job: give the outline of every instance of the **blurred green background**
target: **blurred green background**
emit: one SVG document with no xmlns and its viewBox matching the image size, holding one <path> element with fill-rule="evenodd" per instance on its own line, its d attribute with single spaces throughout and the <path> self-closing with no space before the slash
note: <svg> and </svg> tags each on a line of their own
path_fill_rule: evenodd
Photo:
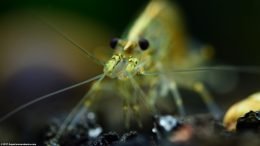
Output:
<svg viewBox="0 0 260 146">
<path fill-rule="evenodd" d="M 82 81 L 101 72 L 101 68 L 94 64 L 73 46 L 59 36 L 40 24 L 30 15 L 35 12 L 43 16 L 72 37 L 77 42 L 94 53 L 100 54 L 104 53 L 107 57 L 111 51 L 108 45 L 109 40 L 115 36 L 119 36 L 131 23 L 148 2 L 147 0 L 36 0 L 11 0 L 13 1 L 4 0 L 0 2 L 0 67 L 1 71 L 0 76 L 1 89 L 0 106 L 0 116 L 20 105 L 36 97 L 67 86 L 77 82 Z M 247 1 L 241 0 L 199 0 L 195 1 L 181 0 L 175 0 L 182 11 L 190 36 L 197 41 L 213 46 L 216 54 L 216 60 L 222 63 L 234 65 L 260 65 L 259 55 L 260 51 L 259 47 L 260 25 L 260 1 L 254 0 Z M 21 135 L 21 133 L 30 133 L 27 135 L 32 135 L 39 125 L 45 125 L 50 117 L 54 117 L 58 115 L 62 112 L 67 113 L 79 100 L 89 86 L 88 86 L 76 89 L 52 99 L 44 101 L 18 113 L 0 125 L 2 129 L 0 135 L 9 138 L 16 134 L 17 139 L 35 139 L 35 136 L 29 136 Z M 246 90 L 227 95 L 234 95 L 224 107 L 237 100 L 235 97 L 242 98 L 253 92 L 258 91 L 260 84 L 254 79 L 259 79 L 259 75 L 246 75 L 245 84 L 239 87 Z"/>
</svg>

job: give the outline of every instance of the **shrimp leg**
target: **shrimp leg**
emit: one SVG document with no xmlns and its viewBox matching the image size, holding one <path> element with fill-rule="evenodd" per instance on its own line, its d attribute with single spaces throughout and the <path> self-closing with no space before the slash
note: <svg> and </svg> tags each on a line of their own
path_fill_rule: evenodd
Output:
<svg viewBox="0 0 260 146">
<path fill-rule="evenodd" d="M 186 115 L 185 110 L 183 105 L 183 101 L 180 94 L 178 89 L 177 86 L 176 82 L 174 81 L 170 81 L 172 82 L 168 83 L 170 92 L 176 103 L 178 111 L 181 116 L 185 116 Z"/>
<path fill-rule="evenodd" d="M 199 94 L 206 105 L 207 106 L 209 110 L 213 115 L 216 119 L 219 119 L 221 115 L 221 111 L 214 100 L 214 99 L 203 84 L 200 82 L 195 82 L 192 87 L 193 87 L 192 89 Z"/>
<path fill-rule="evenodd" d="M 183 105 L 183 101 L 178 89 L 177 84 L 172 78 L 171 81 L 165 76 L 167 75 L 161 75 L 161 83 L 163 83 L 161 88 L 161 93 L 160 93 L 161 95 L 159 96 L 164 96 L 168 94 L 169 92 L 171 95 L 171 96 L 176 103 L 177 109 L 179 113 L 179 115 L 183 117 L 184 115 L 185 117 L 186 113 Z"/>
</svg>

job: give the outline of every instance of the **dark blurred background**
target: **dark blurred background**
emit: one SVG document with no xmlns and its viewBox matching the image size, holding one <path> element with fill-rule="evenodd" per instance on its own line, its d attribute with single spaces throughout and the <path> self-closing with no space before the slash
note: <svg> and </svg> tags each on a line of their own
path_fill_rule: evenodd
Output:
<svg viewBox="0 0 260 146">
<path fill-rule="evenodd" d="M 102 72 L 101 68 L 89 60 L 77 49 L 57 34 L 53 32 L 37 21 L 34 16 L 39 14 L 54 24 L 63 31 L 71 36 L 71 38 L 101 58 L 106 58 L 111 52 L 108 47 L 108 43 L 111 38 L 115 36 L 119 36 L 130 24 L 148 2 L 147 0 L 95 0 L 90 1 L 82 0 L 14 0 L 10 1 L 4 0 L 0 2 L 0 85 L 1 89 L 0 106 L 0 116 L 1 116 L 18 106 L 34 98 L 89 78 L 97 74 Z M 260 16 L 260 1 L 256 0 L 245 1 L 241 0 L 199 0 L 195 1 L 181 0 L 174 1 L 179 5 L 185 20 L 189 34 L 197 41 L 213 46 L 215 50 L 216 60 L 222 63 L 233 65 L 260 65 L 259 56 Z M 17 139 L 29 139 L 36 136 L 26 136 L 20 133 L 27 133 L 32 134 L 38 126 L 46 124 L 50 118 L 59 115 L 61 111 L 65 113 L 70 111 L 90 85 L 87 85 L 34 105 L 22 111 L 0 124 L 0 136 L 5 137 L 6 140 L 16 134 Z M 242 85 L 238 88 L 241 92 L 237 92 L 227 95 L 231 96 L 227 102 L 223 101 L 219 101 L 224 109 L 233 102 L 248 95 L 259 90 L 259 74 L 244 74 L 240 76 Z"/>
<path fill-rule="evenodd" d="M 188 27 L 189 31 L 195 38 L 213 45 L 217 50 L 217 56 L 226 60 L 234 64 L 253 64 L 259 64 L 258 57 L 258 38 L 260 31 L 259 25 L 260 21 L 259 17 L 260 13 L 259 6 L 260 6 L 260 2 L 256 0 L 245 1 L 241 0 L 231 0 L 227 1 L 223 0 L 213 0 L 209 1 L 205 0 L 192 1 L 182 0 L 175 0 L 175 1 L 183 11 Z M 10 1 L 1 1 L 1 14 L 2 16 L 13 11 L 21 9 L 29 9 L 31 8 L 36 9 L 38 8 L 48 10 L 46 9 L 55 10 L 62 10 L 75 13 L 87 19 L 91 19 L 96 22 L 105 26 L 111 31 L 118 35 L 123 31 L 141 10 L 148 1 L 146 0 L 128 0 L 124 1 L 118 0 L 107 1 L 103 0 L 88 1 L 80 0 L 57 0 L 53 1 L 49 0 L 37 0 L 39 1 L 28 0 L 22 1 L 16 0 Z"/>
</svg>

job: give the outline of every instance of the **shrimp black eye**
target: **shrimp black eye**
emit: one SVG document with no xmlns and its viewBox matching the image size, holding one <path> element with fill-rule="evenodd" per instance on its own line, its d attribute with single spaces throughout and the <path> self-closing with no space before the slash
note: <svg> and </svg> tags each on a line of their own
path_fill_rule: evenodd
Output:
<svg viewBox="0 0 260 146">
<path fill-rule="evenodd" d="M 143 38 L 141 38 L 138 43 L 139 43 L 139 45 L 141 49 L 141 50 L 145 50 L 148 49 L 149 45 L 149 44 L 148 40 L 147 40 Z"/>
<path fill-rule="evenodd" d="M 114 38 L 112 39 L 111 39 L 110 43 L 110 47 L 113 49 L 115 49 L 117 44 L 119 40 L 118 38 Z"/>
</svg>

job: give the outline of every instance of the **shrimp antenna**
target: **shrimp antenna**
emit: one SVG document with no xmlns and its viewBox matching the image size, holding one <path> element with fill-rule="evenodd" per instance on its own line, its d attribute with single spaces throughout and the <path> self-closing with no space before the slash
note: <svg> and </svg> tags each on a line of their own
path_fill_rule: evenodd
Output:
<svg viewBox="0 0 260 146">
<path fill-rule="evenodd" d="M 43 96 L 37 97 L 37 98 L 26 103 L 16 108 L 12 111 L 8 113 L 2 117 L 0 119 L 0 123 L 7 119 L 16 113 L 38 102 L 53 96 L 61 93 L 66 91 L 80 86 L 86 84 L 90 82 L 98 79 L 102 77 L 103 75 L 104 74 L 99 74 L 101 75 L 98 75 L 82 82 L 78 83 L 62 89 L 56 91 L 45 95 Z"/>
<path fill-rule="evenodd" d="M 66 40 L 77 48 L 82 52 L 90 59 L 94 62 L 98 64 L 103 66 L 105 64 L 102 62 L 98 59 L 92 54 L 88 51 L 82 47 L 72 39 L 70 38 L 72 37 L 70 37 L 59 29 L 53 24 L 49 22 L 48 22 L 42 18 L 40 17 L 35 16 L 33 16 L 38 18 L 36 19 L 39 19 L 42 23 L 55 32 L 61 36 Z"/>
<path fill-rule="evenodd" d="M 101 82 L 105 77 L 105 74 L 100 74 L 102 75 L 99 75 L 97 79 L 98 79 L 91 88 L 87 91 L 83 97 L 72 110 L 69 114 L 65 119 L 63 123 L 62 123 L 55 136 L 51 141 L 53 142 L 51 143 L 57 143 L 59 139 L 62 135 L 65 130 L 67 129 L 71 129 L 78 118 L 79 117 L 80 117 L 86 108 L 81 108 L 83 107 L 87 107 L 87 108 L 91 105 L 84 105 L 89 97 L 88 102 L 92 102 L 90 101 L 93 100 L 91 96 L 96 90 L 96 86 L 99 86 Z M 81 110 L 84 109 L 83 111 Z"/>
<path fill-rule="evenodd" d="M 172 71 L 169 72 L 178 73 L 182 73 L 195 72 L 199 72 L 216 71 L 232 71 L 244 73 L 248 73 L 259 74 L 260 72 L 260 66 L 206 66 L 202 67 L 197 67 L 186 69 L 176 69 Z M 150 72 L 152 73 L 146 72 L 148 73 L 143 73 L 141 74 L 147 76 L 154 75 L 158 75 L 162 73 L 160 72 Z"/>
</svg>

